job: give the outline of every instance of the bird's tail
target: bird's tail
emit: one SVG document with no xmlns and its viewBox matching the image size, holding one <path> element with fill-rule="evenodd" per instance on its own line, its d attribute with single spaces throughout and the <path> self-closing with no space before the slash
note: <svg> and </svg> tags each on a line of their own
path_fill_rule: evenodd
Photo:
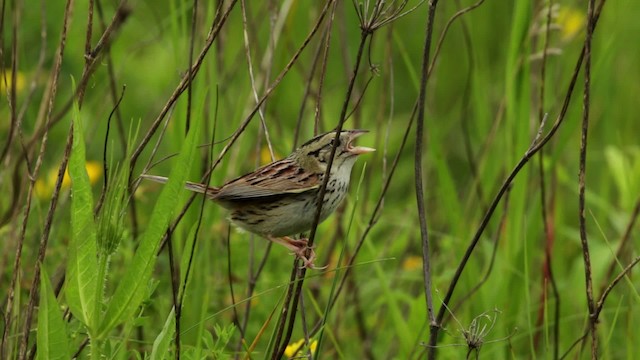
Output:
<svg viewBox="0 0 640 360">
<path fill-rule="evenodd" d="M 217 188 L 198 183 L 190 182 L 187 181 L 185 184 L 185 188 L 189 190 L 194 192 L 206 194 L 207 196 L 212 197 L 218 193 L 219 189 Z M 165 183 L 169 180 L 167 177 L 152 175 L 141 174 L 140 177 L 160 183 Z"/>
</svg>

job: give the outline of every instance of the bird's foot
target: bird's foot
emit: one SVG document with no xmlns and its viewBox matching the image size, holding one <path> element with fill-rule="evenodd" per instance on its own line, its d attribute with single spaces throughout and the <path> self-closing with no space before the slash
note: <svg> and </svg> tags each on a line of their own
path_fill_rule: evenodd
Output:
<svg viewBox="0 0 640 360">
<path fill-rule="evenodd" d="M 327 268 L 327 266 L 321 267 L 315 266 L 314 262 L 317 256 L 313 248 L 308 246 L 308 239 L 304 238 L 299 239 L 295 239 L 288 237 L 283 237 L 281 238 L 271 238 L 272 241 L 279 243 L 291 250 L 293 254 L 299 258 L 303 263 L 302 268 L 312 269 L 317 270 L 322 270 Z"/>
</svg>

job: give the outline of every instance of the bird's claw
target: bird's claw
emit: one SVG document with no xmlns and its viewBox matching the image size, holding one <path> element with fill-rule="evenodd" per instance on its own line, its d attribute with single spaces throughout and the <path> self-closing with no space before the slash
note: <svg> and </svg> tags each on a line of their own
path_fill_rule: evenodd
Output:
<svg viewBox="0 0 640 360">
<path fill-rule="evenodd" d="M 299 269 L 305 269 L 322 270 L 327 268 L 327 266 L 319 267 L 315 266 L 314 262 L 316 258 L 316 253 L 315 255 L 314 247 L 309 247 L 305 246 L 297 249 L 294 253 L 301 261 L 302 259 L 303 265 Z M 307 250 L 310 250 L 309 256 L 307 258 Z"/>
</svg>

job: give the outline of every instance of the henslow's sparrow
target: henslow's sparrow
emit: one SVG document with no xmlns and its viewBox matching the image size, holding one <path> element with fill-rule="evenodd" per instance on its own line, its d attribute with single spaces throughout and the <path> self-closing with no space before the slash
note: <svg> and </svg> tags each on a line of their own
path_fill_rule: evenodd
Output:
<svg viewBox="0 0 640 360">
<path fill-rule="evenodd" d="M 239 227 L 266 238 L 287 248 L 304 261 L 306 267 L 312 268 L 315 255 L 313 249 L 307 259 L 306 254 L 308 238 L 295 239 L 288 236 L 308 231 L 311 227 L 317 210 L 316 200 L 332 150 L 336 133 L 332 131 L 315 137 L 302 145 L 286 158 L 261 167 L 252 172 L 230 181 L 220 187 L 211 187 L 203 184 L 187 182 L 185 187 L 192 191 L 206 194 L 207 197 L 230 211 L 230 220 Z M 359 155 L 374 151 L 373 148 L 354 146 L 352 141 L 367 131 L 363 130 L 343 130 L 339 137 L 320 216 L 320 221 L 325 220 L 340 204 L 346 196 L 354 163 Z M 145 178 L 162 183 L 167 181 L 166 177 L 147 175 L 141 175 Z"/>
</svg>

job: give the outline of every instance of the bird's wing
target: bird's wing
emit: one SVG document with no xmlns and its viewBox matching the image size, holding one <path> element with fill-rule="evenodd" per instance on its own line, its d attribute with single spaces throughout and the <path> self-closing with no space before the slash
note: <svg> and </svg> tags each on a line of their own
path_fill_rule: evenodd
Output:
<svg viewBox="0 0 640 360">
<path fill-rule="evenodd" d="M 215 200 L 226 201 L 256 200 L 260 198 L 291 194 L 301 193 L 310 190 L 317 189 L 320 185 L 323 174 L 308 171 L 299 166 L 295 161 L 287 158 L 267 165 L 258 169 L 253 172 L 233 180 L 221 187 L 215 196 Z"/>
</svg>

